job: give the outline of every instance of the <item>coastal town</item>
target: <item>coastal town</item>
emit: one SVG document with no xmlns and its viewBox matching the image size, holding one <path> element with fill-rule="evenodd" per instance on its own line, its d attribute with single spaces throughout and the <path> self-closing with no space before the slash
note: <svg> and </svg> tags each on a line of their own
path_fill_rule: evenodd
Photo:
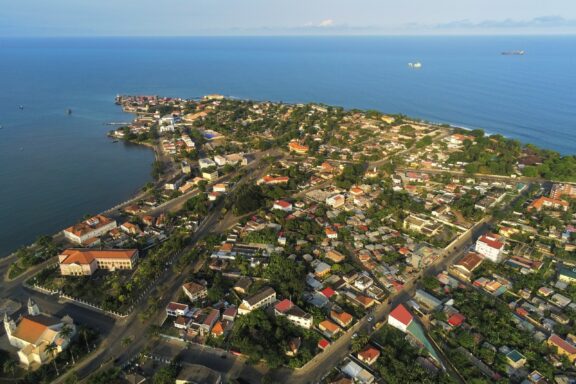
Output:
<svg viewBox="0 0 576 384">
<path fill-rule="evenodd" d="M 148 146 L 156 152 L 150 181 L 130 200 L 105 212 L 93 212 L 54 235 L 43 236 L 2 261 L 0 355 L 5 382 L 42 383 L 424 383 L 573 383 L 576 379 L 576 159 L 500 136 L 374 111 L 351 110 L 320 104 L 292 104 L 231 99 L 215 94 L 196 99 L 119 95 L 115 102 L 133 121 L 109 131 L 111 146 L 127 142 Z"/>
</svg>

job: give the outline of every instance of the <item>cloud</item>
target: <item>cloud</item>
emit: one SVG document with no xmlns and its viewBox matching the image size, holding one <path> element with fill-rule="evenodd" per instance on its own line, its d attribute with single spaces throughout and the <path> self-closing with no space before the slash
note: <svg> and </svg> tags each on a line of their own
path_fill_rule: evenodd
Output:
<svg viewBox="0 0 576 384">
<path fill-rule="evenodd" d="M 333 24 L 335 24 L 333 19 L 324 19 L 326 20 L 322 20 L 318 25 L 320 27 L 330 27 L 335 25 Z"/>
<path fill-rule="evenodd" d="M 566 19 L 560 16 L 543 16 L 527 20 L 517 20 L 508 18 L 503 20 L 487 20 L 478 22 L 474 22 L 468 19 L 438 24 L 433 27 L 437 29 L 503 29 L 526 28 L 576 28 L 576 20 Z"/>
</svg>

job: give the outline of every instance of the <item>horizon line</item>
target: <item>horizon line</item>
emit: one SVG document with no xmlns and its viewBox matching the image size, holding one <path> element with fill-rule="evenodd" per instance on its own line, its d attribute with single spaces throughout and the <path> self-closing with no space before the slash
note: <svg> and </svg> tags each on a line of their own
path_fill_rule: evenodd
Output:
<svg viewBox="0 0 576 384">
<path fill-rule="evenodd" d="M 388 34 L 212 34 L 160 35 L 59 35 L 0 35 L 0 39 L 13 38 L 53 39 L 58 38 L 181 38 L 202 37 L 209 38 L 230 37 L 234 38 L 255 37 L 267 38 L 272 37 L 277 38 L 286 37 L 311 38 L 309 37 L 319 38 L 327 38 L 350 37 L 358 38 L 369 37 L 559 37 L 576 36 L 576 31 L 572 32 L 560 33 L 531 33 L 511 34 L 507 33 L 503 34 L 484 34 L 480 33 L 476 34 L 469 33 L 455 34 L 421 34 L 417 33 L 411 34 L 396 34 L 392 33 Z"/>
</svg>

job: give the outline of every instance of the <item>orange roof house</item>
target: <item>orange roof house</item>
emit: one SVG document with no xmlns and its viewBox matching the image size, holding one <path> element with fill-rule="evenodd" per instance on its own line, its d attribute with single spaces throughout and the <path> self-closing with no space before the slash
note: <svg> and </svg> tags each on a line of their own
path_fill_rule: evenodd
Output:
<svg viewBox="0 0 576 384">
<path fill-rule="evenodd" d="M 211 330 L 211 334 L 216 337 L 219 337 L 223 335 L 224 333 L 224 329 L 221 322 L 219 321 L 217 321 Z"/>
<path fill-rule="evenodd" d="M 527 208 L 528 211 L 535 210 L 539 212 L 544 208 L 561 209 L 567 212 L 569 205 L 568 201 L 562 200 L 554 199 L 543 196 L 533 201 Z"/>
<path fill-rule="evenodd" d="M 65 276 L 87 276 L 91 275 L 98 269 L 104 269 L 113 271 L 119 269 L 132 269 L 135 265 L 138 259 L 138 249 L 116 249 L 104 250 L 82 249 L 65 249 L 59 256 L 59 263 L 61 274 Z"/>
<path fill-rule="evenodd" d="M 353 317 L 353 316 L 346 312 L 341 312 L 331 311 L 330 315 L 331 319 L 335 321 L 338 324 L 343 327 L 347 327 L 352 323 Z"/>
<path fill-rule="evenodd" d="M 341 332 L 341 328 L 339 326 L 328 320 L 323 320 L 319 325 L 319 329 L 325 334 L 330 337 L 332 337 L 336 335 L 340 332 Z"/>
<path fill-rule="evenodd" d="M 309 148 L 308 146 L 303 145 L 299 143 L 295 140 L 292 140 L 288 145 L 290 151 L 295 152 L 299 154 L 305 154 L 308 152 Z"/>
<path fill-rule="evenodd" d="M 363 350 L 359 352 L 357 356 L 359 360 L 369 365 L 371 365 L 377 360 L 380 355 L 380 351 L 374 347 L 368 346 L 363 349 Z"/>
</svg>

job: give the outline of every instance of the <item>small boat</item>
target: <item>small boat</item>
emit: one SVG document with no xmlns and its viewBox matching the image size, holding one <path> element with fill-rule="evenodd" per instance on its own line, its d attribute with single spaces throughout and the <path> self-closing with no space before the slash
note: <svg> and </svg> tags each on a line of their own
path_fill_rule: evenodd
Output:
<svg viewBox="0 0 576 384">
<path fill-rule="evenodd" d="M 24 106 L 23 105 L 19 105 L 19 109 L 22 110 L 24 109 Z"/>
<path fill-rule="evenodd" d="M 511 51 L 507 51 L 501 52 L 501 55 L 524 55 L 525 53 L 525 51 L 523 50 L 515 50 Z"/>
<path fill-rule="evenodd" d="M 69 107 L 66 112 L 68 114 L 66 115 L 71 115 L 72 113 L 72 111 Z"/>
<path fill-rule="evenodd" d="M 111 142 L 115 143 L 119 142 L 119 140 L 114 140 Z"/>
<path fill-rule="evenodd" d="M 420 62 L 416 62 L 414 63 L 410 62 L 409 64 L 408 62 L 408 66 L 411 68 L 418 69 L 422 67 L 422 64 Z"/>
</svg>

